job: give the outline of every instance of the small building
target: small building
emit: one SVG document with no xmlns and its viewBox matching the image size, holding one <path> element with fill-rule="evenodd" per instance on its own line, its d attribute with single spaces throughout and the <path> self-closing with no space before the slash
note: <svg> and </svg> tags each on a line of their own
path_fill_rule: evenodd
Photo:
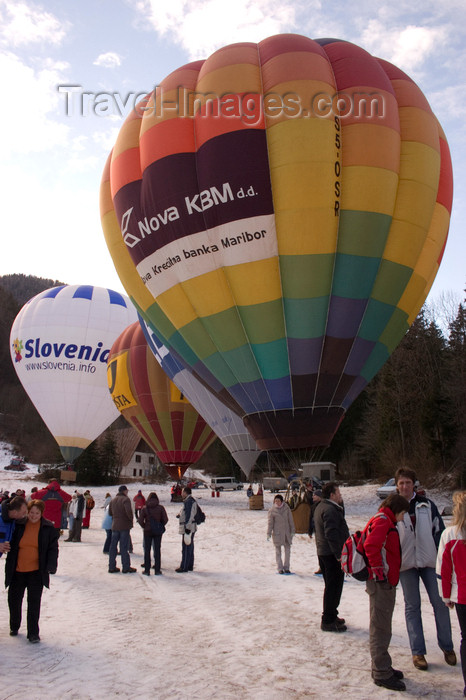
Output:
<svg viewBox="0 0 466 700">
<path fill-rule="evenodd" d="M 142 438 L 140 439 L 128 462 L 122 466 L 120 473 L 120 478 L 135 479 L 145 479 L 155 475 L 157 471 L 158 461 L 155 454 Z"/>
<path fill-rule="evenodd" d="M 302 476 L 303 480 L 311 477 L 315 477 L 325 482 L 335 480 L 336 464 L 329 462 L 310 462 L 301 464 L 302 470 Z"/>
</svg>

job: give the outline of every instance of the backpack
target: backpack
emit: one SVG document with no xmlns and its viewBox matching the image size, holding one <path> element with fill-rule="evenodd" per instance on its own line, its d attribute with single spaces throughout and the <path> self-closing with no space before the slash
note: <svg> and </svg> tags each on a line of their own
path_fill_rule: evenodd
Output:
<svg viewBox="0 0 466 700">
<path fill-rule="evenodd" d="M 371 567 L 369 566 L 367 557 L 364 548 L 364 544 L 368 534 L 371 530 L 371 519 L 362 532 L 358 529 L 354 534 L 349 536 L 345 542 L 342 549 L 341 564 L 343 571 L 359 581 L 367 581 L 371 576 Z M 382 517 L 387 519 L 386 515 L 382 513 L 377 513 L 375 517 Z"/>
<path fill-rule="evenodd" d="M 196 524 L 198 525 L 205 522 L 206 517 L 204 512 L 202 510 L 199 505 L 197 505 L 197 509 L 193 519 Z"/>
<path fill-rule="evenodd" d="M 92 496 L 87 496 L 86 499 L 86 507 L 90 510 L 92 510 L 94 508 L 95 504 L 95 502 Z"/>
</svg>

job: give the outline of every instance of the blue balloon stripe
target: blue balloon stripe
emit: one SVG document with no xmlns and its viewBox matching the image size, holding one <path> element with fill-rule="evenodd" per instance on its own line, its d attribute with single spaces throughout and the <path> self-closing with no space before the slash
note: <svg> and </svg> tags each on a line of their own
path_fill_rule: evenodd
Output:
<svg viewBox="0 0 466 700">
<path fill-rule="evenodd" d="M 79 298 L 91 300 L 93 295 L 94 287 L 90 285 L 84 285 L 77 287 L 77 288 L 73 295 L 73 298 Z"/>
<path fill-rule="evenodd" d="M 63 284 L 62 286 L 56 287 L 50 289 L 46 292 L 44 293 L 43 298 L 55 298 L 60 292 L 61 291 L 67 287 Z"/>
<path fill-rule="evenodd" d="M 124 297 L 119 293 L 113 290 L 109 289 L 107 289 L 109 295 L 110 303 L 111 304 L 119 305 L 124 307 L 128 307 L 128 305 Z"/>
</svg>

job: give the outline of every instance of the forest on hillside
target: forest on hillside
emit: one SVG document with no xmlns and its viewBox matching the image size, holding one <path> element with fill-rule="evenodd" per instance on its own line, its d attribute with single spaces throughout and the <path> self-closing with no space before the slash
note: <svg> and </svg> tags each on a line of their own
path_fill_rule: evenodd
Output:
<svg viewBox="0 0 466 700">
<path fill-rule="evenodd" d="M 316 458 L 337 463 L 340 477 L 347 479 L 389 478 L 400 464 L 412 467 L 426 484 L 445 482 L 449 485 L 466 487 L 466 302 L 464 298 L 461 303 L 446 305 L 436 309 L 424 307 L 398 347 L 381 370 L 351 406 L 329 448 L 321 450 Z M 32 462 L 53 462 L 61 460 L 58 447 L 20 384 L 10 358 L 9 339 L 11 326 L 22 305 L 37 293 L 62 283 L 37 277 L 17 274 L 0 277 L 0 439 L 10 442 L 25 459 Z M 196 466 L 211 473 L 223 470 L 232 474 L 232 458 L 218 439 Z M 271 461 L 263 454 L 258 462 L 257 472 L 268 469 Z M 91 455 L 95 445 L 87 449 Z"/>
</svg>

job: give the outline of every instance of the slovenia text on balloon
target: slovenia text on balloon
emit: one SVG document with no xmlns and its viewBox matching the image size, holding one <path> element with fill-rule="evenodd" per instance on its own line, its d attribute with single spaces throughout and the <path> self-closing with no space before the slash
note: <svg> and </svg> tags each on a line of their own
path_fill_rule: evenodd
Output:
<svg viewBox="0 0 466 700">
<path fill-rule="evenodd" d="M 71 285 L 52 288 L 32 298 L 21 310 L 14 322 L 11 331 L 11 343 L 12 359 L 19 378 L 44 421 L 58 443 L 64 459 L 71 462 L 120 415 L 108 395 L 106 376 L 107 361 L 111 345 L 122 330 L 136 318 L 136 310 L 127 297 L 108 289 L 85 285 Z"/>
</svg>

